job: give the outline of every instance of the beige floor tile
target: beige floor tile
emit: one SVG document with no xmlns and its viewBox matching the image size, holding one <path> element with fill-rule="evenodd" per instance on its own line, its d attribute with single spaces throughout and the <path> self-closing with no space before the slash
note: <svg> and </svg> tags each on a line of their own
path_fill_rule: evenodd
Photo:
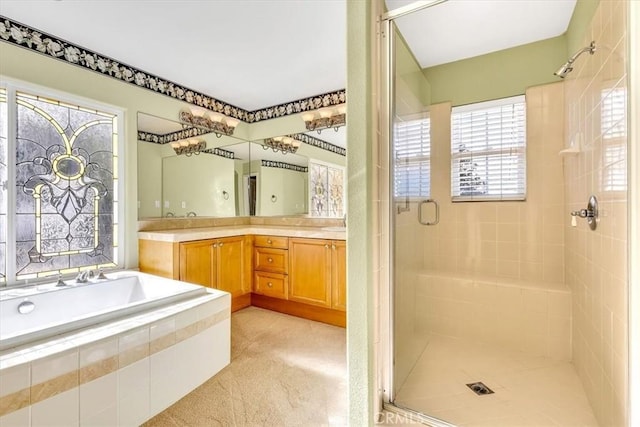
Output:
<svg viewBox="0 0 640 427">
<path fill-rule="evenodd" d="M 146 423 L 145 427 L 168 426 L 336 426 L 347 425 L 347 401 L 346 337 L 344 329 L 257 308 L 251 307 L 232 314 L 232 349 L 231 364 L 205 383 L 172 406 Z"/>
<path fill-rule="evenodd" d="M 504 351 L 497 347 L 482 346 L 471 342 L 438 336 L 430 337 L 429 343 L 396 397 L 397 404 L 444 420 L 460 426 L 473 427 L 489 426 L 528 427 L 579 426 L 596 427 L 597 423 L 575 370 L 571 363 L 514 351 Z M 464 384 L 481 380 L 496 393 L 478 397 Z"/>
</svg>

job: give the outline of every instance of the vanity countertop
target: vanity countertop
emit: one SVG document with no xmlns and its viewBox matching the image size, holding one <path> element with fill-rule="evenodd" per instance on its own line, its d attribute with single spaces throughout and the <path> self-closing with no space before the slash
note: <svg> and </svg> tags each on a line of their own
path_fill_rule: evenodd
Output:
<svg viewBox="0 0 640 427">
<path fill-rule="evenodd" d="M 197 228 L 176 229 L 161 231 L 142 231 L 138 232 L 138 239 L 171 242 L 182 242 L 251 234 L 256 235 L 268 235 L 288 237 L 313 238 L 337 240 L 346 240 L 346 231 L 336 231 L 334 227 L 313 227 L 291 226 L 255 225 L 235 225 L 233 226 L 203 227 Z"/>
</svg>

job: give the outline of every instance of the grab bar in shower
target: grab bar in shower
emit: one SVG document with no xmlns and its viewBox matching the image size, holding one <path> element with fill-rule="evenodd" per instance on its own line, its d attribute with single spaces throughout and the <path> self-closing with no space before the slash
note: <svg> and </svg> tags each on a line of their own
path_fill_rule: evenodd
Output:
<svg viewBox="0 0 640 427">
<path fill-rule="evenodd" d="M 439 206 L 437 202 L 433 199 L 427 199 L 419 202 L 418 207 L 418 219 L 419 223 L 426 226 L 431 226 L 439 224 Z M 432 203 L 435 207 L 435 220 L 432 222 L 424 221 L 422 215 L 423 206 L 430 203 Z"/>
</svg>

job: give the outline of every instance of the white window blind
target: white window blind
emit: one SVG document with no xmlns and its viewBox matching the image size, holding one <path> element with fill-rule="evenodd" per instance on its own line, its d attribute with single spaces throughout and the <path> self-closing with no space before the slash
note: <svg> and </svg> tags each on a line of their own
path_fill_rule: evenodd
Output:
<svg viewBox="0 0 640 427">
<path fill-rule="evenodd" d="M 520 96 L 452 108 L 451 125 L 451 188 L 453 201 L 486 200 L 524 200 L 526 196 L 526 119 L 525 96 Z"/>
<path fill-rule="evenodd" d="M 427 115 L 418 119 L 409 120 L 396 123 L 394 130 L 394 196 L 398 198 L 402 197 L 415 198 L 428 198 L 430 194 L 430 120 Z"/>
</svg>

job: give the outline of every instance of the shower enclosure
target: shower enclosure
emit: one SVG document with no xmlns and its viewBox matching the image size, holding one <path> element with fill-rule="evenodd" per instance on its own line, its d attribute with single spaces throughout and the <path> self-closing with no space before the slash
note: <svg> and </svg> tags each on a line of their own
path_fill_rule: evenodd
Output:
<svg viewBox="0 0 640 427">
<path fill-rule="evenodd" d="M 552 74 L 574 48 L 563 37 L 471 58 L 436 59 L 425 40 L 438 44 L 455 35 L 427 33 L 462 2 L 433 1 L 392 9 L 380 20 L 384 93 L 387 114 L 382 117 L 389 161 L 390 339 L 387 374 L 383 385 L 386 408 L 404 411 L 435 425 L 626 425 L 628 378 L 627 173 L 627 53 L 625 45 L 628 1 L 602 2 L 581 24 L 582 46 L 607 46 L 570 62 L 574 70 L 561 81 Z M 517 77 L 523 60 L 544 63 L 549 55 L 559 58 L 548 68 L 548 78 Z M 595 231 L 579 216 L 592 195 L 598 199 L 600 216 Z M 480 119 L 489 123 L 484 151 L 473 152 Z M 480 19 L 466 22 L 467 26 L 482 26 Z M 495 130 L 496 119 L 503 130 Z M 493 80 L 480 81 L 482 75 Z"/>
</svg>

